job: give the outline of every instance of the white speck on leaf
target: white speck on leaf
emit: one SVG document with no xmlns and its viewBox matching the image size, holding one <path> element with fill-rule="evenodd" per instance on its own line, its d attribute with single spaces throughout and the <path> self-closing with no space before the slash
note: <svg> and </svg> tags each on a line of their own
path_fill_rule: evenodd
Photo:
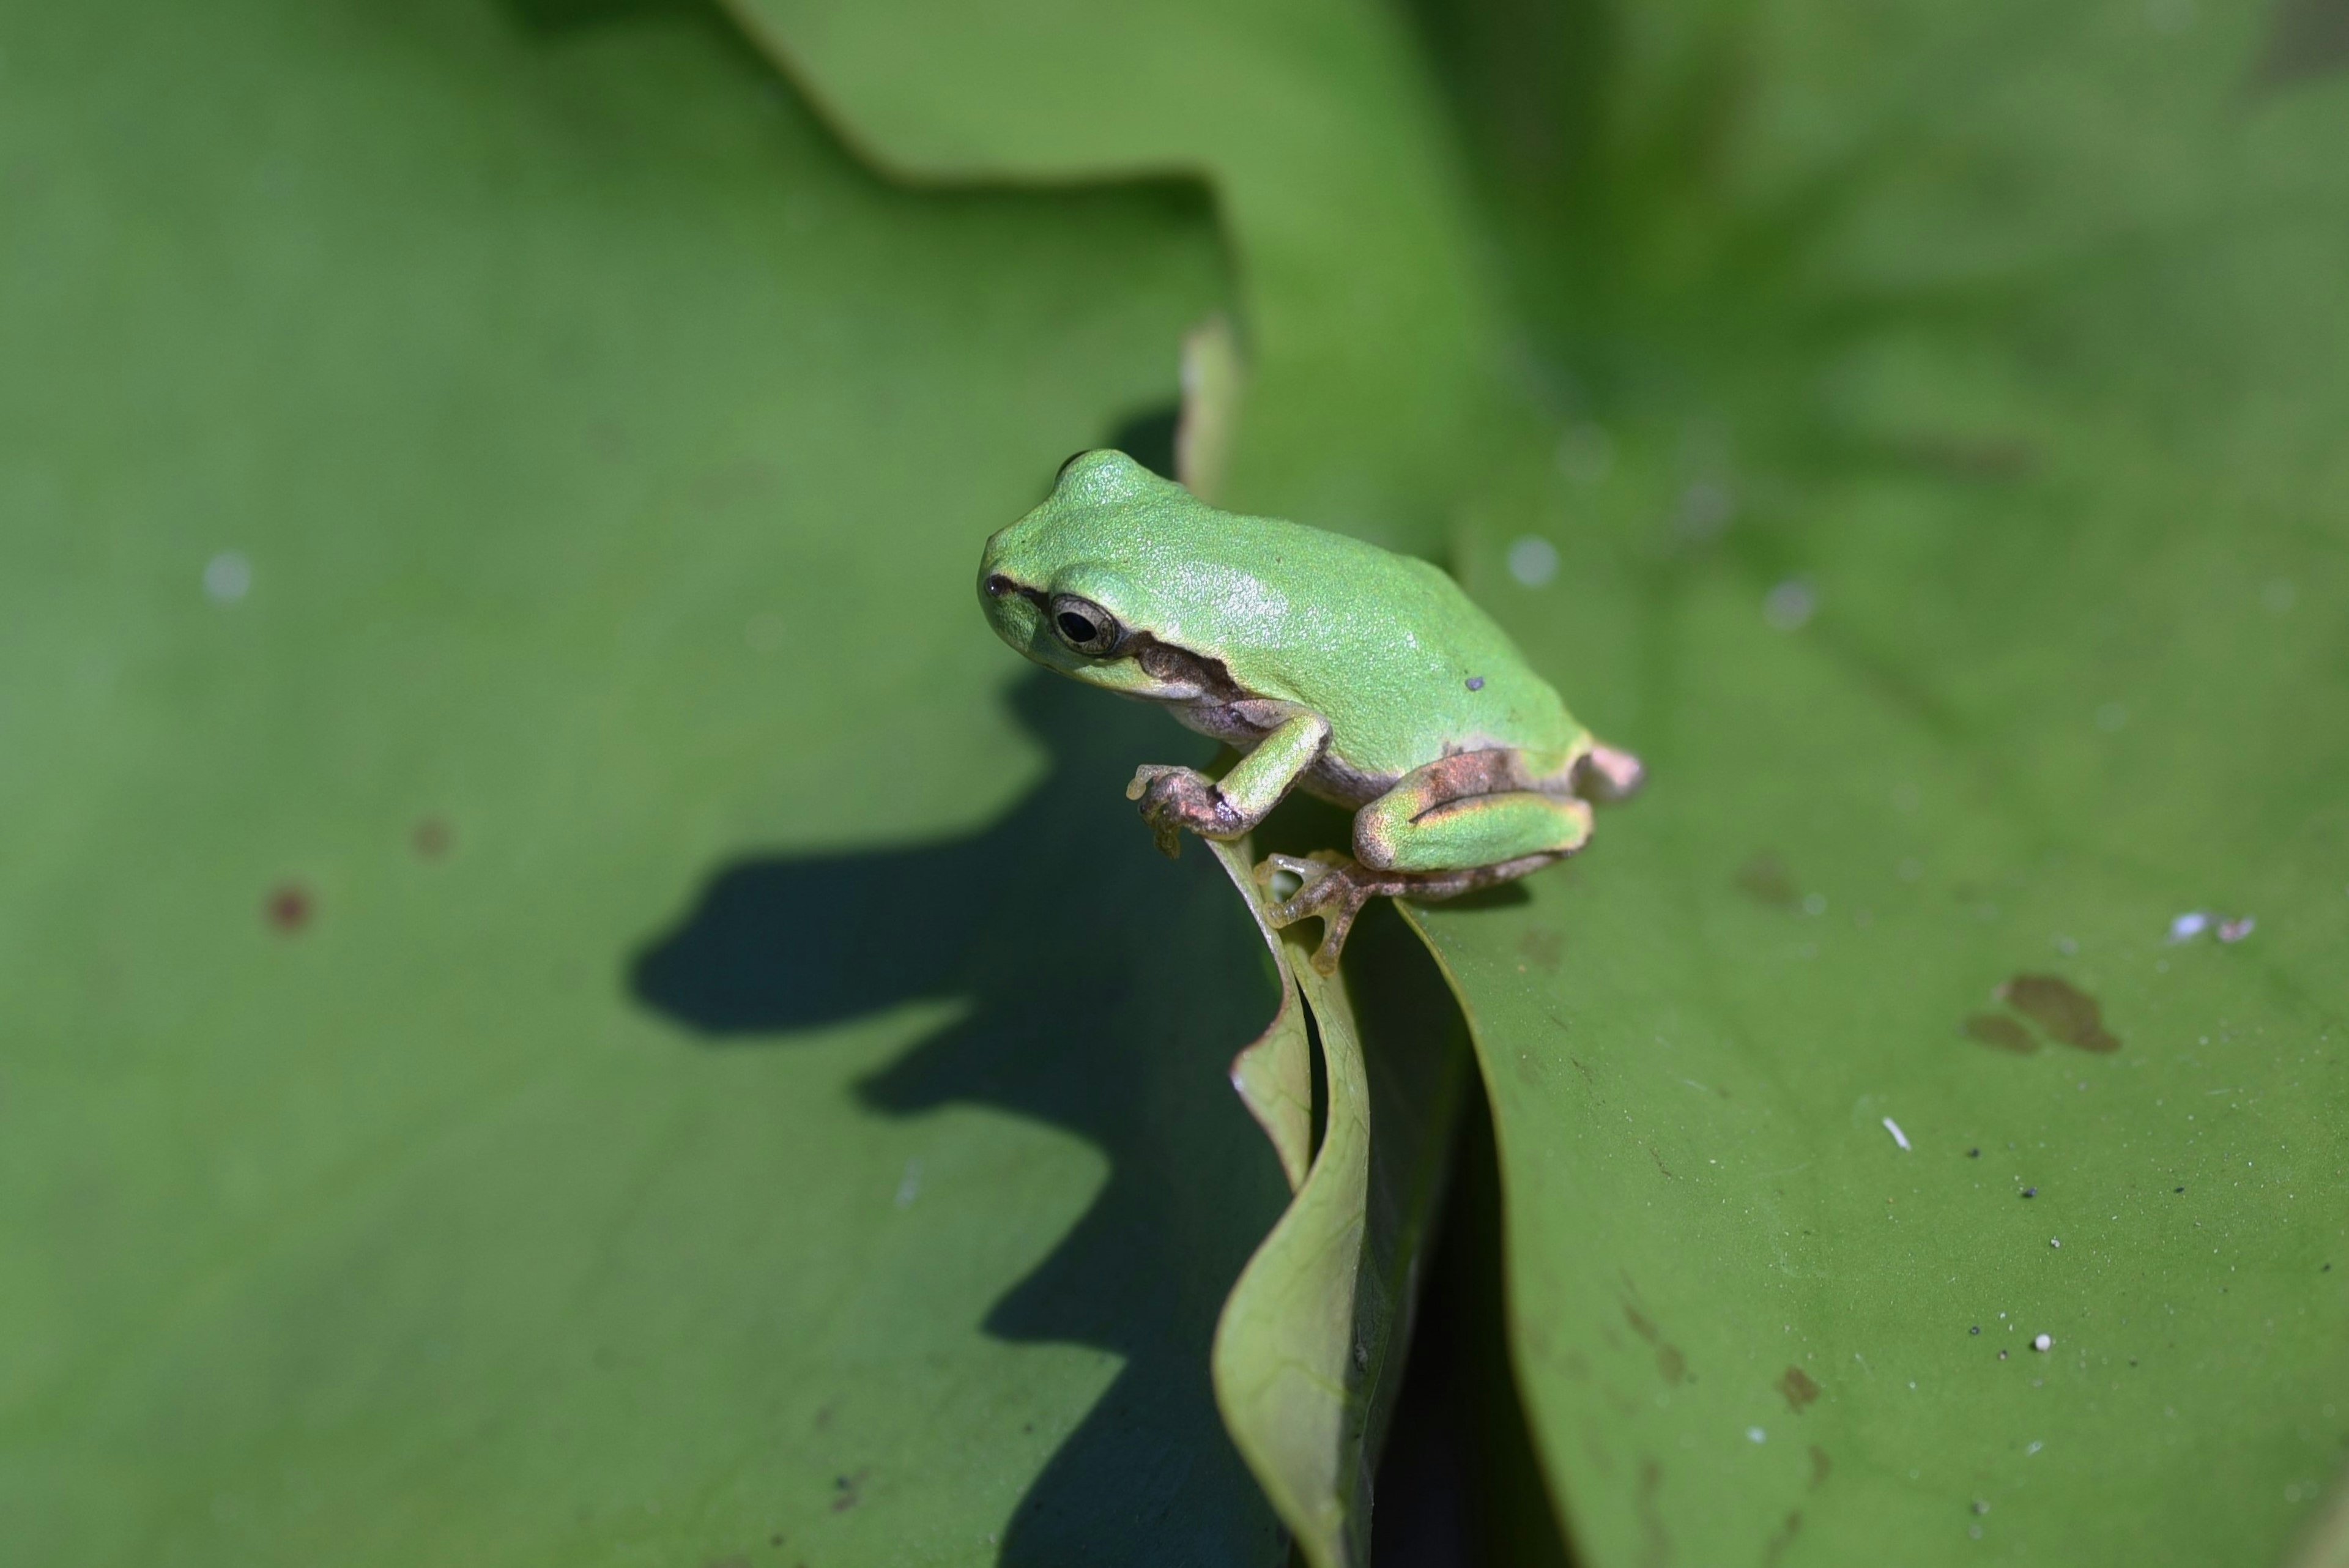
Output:
<svg viewBox="0 0 2349 1568">
<path fill-rule="evenodd" d="M 1516 582 L 1529 587 L 1538 587 L 1550 582 L 1556 575 L 1559 562 L 1557 551 L 1549 541 L 1537 535 L 1519 537 L 1508 548 L 1506 558 L 1507 570 Z"/>
<path fill-rule="evenodd" d="M 1727 485 L 1707 479 L 1687 486 L 1679 500 L 1677 522 L 1683 537 L 1702 541 L 1716 538 L 1734 515 L 1735 498 Z"/>
<path fill-rule="evenodd" d="M 1909 1141 L 1897 1123 L 1890 1116 L 1882 1118 L 1882 1124 L 1893 1139 L 1899 1149 L 1903 1151 L 1909 1151 L 1911 1147 Z"/>
<path fill-rule="evenodd" d="M 894 1199 L 895 1208 L 902 1210 L 908 1208 L 916 1197 L 921 1184 L 922 1166 L 920 1159 L 916 1158 L 908 1160 Z"/>
<path fill-rule="evenodd" d="M 1816 594 L 1811 585 L 1802 578 L 1788 578 L 1770 589 L 1764 602 L 1764 618 L 1775 630 L 1791 631 L 1800 628 L 1814 616 L 1817 607 Z"/>
<path fill-rule="evenodd" d="M 2248 915 L 2233 920 L 2221 920 L 2218 927 L 2216 934 L 2220 942 L 2231 944 L 2242 940 L 2255 929 L 2256 922 L 2255 918 Z"/>
<path fill-rule="evenodd" d="M 1764 1442 L 1766 1438 L 1765 1428 L 1756 1426 L 1747 1428 L 1745 1434 L 1749 1441 L 1757 1444 Z"/>
<path fill-rule="evenodd" d="M 2044 1353 L 2052 1349 L 2053 1340 L 2052 1335 L 2043 1333 L 2034 1336 L 2031 1343 L 2033 1351 Z"/>
<path fill-rule="evenodd" d="M 234 604 L 245 597 L 251 588 L 253 574 L 249 561 L 241 554 L 232 551 L 216 555 L 205 566 L 202 576 L 203 589 L 213 601 L 223 604 Z"/>
</svg>

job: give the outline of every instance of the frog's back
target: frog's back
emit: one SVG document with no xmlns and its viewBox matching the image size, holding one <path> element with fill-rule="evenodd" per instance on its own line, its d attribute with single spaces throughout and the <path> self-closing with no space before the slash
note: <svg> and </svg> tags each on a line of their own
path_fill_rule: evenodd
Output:
<svg viewBox="0 0 2349 1568">
<path fill-rule="evenodd" d="M 1564 763 L 1581 732 L 1556 691 L 1530 669 L 1506 632 L 1440 567 L 1347 537 L 1276 519 L 1237 520 L 1274 531 L 1281 556 L 1294 550 L 1308 566 L 1297 578 L 1289 635 L 1263 658 L 1268 676 L 1290 689 L 1281 693 L 1321 711 L 1332 723 L 1331 749 L 1340 759 L 1364 773 L 1398 775 L 1454 752 L 1506 748 L 1525 751 L 1530 772 L 1547 773 Z"/>
<path fill-rule="evenodd" d="M 1097 504 L 1063 511 L 1060 525 L 1071 538 L 1095 535 L 1091 550 L 1120 581 L 1121 613 L 1164 641 L 1213 658 L 1245 649 L 1244 665 L 1230 671 L 1252 694 L 1300 703 L 1331 721 L 1331 752 L 1350 767 L 1372 775 L 1397 776 L 1452 752 L 1506 748 L 1524 751 L 1530 772 L 1546 773 L 1564 764 L 1582 732 L 1554 690 L 1529 669 L 1506 634 L 1441 568 L 1349 537 L 1287 521 L 1222 512 L 1122 460 Z"/>
</svg>

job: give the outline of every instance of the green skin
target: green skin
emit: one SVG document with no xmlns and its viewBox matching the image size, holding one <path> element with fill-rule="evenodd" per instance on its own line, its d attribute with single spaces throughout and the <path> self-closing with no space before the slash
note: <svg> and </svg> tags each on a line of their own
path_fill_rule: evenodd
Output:
<svg viewBox="0 0 2349 1568">
<path fill-rule="evenodd" d="M 1089 684 L 1165 706 L 1179 722 L 1247 753 L 1219 781 L 1185 767 L 1143 765 L 1128 789 L 1167 854 L 1176 854 L 1182 829 L 1225 841 L 1244 836 L 1293 786 L 1354 810 L 1352 857 L 1327 852 L 1306 861 L 1276 855 L 1257 869 L 1262 882 L 1277 868 L 1299 874 L 1304 885 L 1270 912 L 1277 926 L 1315 915 L 1325 922 L 1315 967 L 1333 973 L 1351 919 L 1371 896 L 1442 898 L 1526 874 L 1578 850 L 1591 833 L 1590 801 L 1621 799 L 1640 782 L 1637 759 L 1595 742 L 1489 618 L 1438 567 L 1359 541 L 1288 522 L 1219 512 L 1113 450 L 1072 457 L 1044 504 L 988 540 L 978 577 L 982 607 L 998 635 L 1030 659 Z"/>
</svg>

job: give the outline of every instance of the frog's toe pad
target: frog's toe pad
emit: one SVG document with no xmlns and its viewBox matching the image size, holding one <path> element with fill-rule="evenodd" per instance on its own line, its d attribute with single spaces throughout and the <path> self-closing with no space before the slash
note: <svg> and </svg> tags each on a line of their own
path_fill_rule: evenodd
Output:
<svg viewBox="0 0 2349 1568">
<path fill-rule="evenodd" d="M 1126 789 L 1127 797 L 1139 803 L 1141 814 L 1151 827 L 1160 848 L 1171 857 L 1178 854 L 1181 829 L 1217 838 L 1232 838 L 1247 831 L 1247 825 L 1225 797 L 1215 781 L 1191 769 L 1153 764 L 1139 768 Z"/>
</svg>

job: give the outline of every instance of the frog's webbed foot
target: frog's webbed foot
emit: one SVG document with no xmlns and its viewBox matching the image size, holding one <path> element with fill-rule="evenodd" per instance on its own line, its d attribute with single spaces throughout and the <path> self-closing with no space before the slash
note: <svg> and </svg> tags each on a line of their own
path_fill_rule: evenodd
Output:
<svg viewBox="0 0 2349 1568">
<path fill-rule="evenodd" d="M 1425 872 L 1402 872 L 1374 868 L 1336 852 L 1324 850 L 1305 858 L 1273 854 L 1254 868 L 1257 882 L 1268 887 L 1276 871 L 1286 871 L 1304 880 L 1299 891 L 1268 909 L 1268 921 L 1277 929 L 1312 916 L 1323 919 L 1324 940 L 1311 958 L 1315 969 L 1324 975 L 1334 974 L 1350 926 L 1371 897 L 1404 898 L 1423 901 L 1439 900 L 1519 877 L 1565 857 L 1566 851 L 1547 850 L 1485 866 Z"/>
<path fill-rule="evenodd" d="M 1125 792 L 1128 799 L 1139 802 L 1142 815 L 1152 828 L 1159 849 L 1172 859 L 1179 856 L 1181 831 L 1186 828 L 1206 836 L 1228 840 L 1247 833 L 1250 825 L 1226 798 L 1216 781 L 1190 768 L 1147 763 L 1138 769 Z"/>
<path fill-rule="evenodd" d="M 1278 929 L 1308 918 L 1319 918 L 1323 923 L 1323 940 L 1311 957 L 1313 967 L 1325 977 L 1337 971 L 1340 956 L 1353 922 L 1370 898 L 1403 892 L 1410 878 L 1377 873 L 1349 857 L 1324 850 L 1309 858 L 1273 854 L 1254 869 L 1257 883 L 1268 887 L 1276 871 L 1286 871 L 1301 878 L 1303 884 L 1295 893 L 1267 910 L 1268 921 Z"/>
</svg>

